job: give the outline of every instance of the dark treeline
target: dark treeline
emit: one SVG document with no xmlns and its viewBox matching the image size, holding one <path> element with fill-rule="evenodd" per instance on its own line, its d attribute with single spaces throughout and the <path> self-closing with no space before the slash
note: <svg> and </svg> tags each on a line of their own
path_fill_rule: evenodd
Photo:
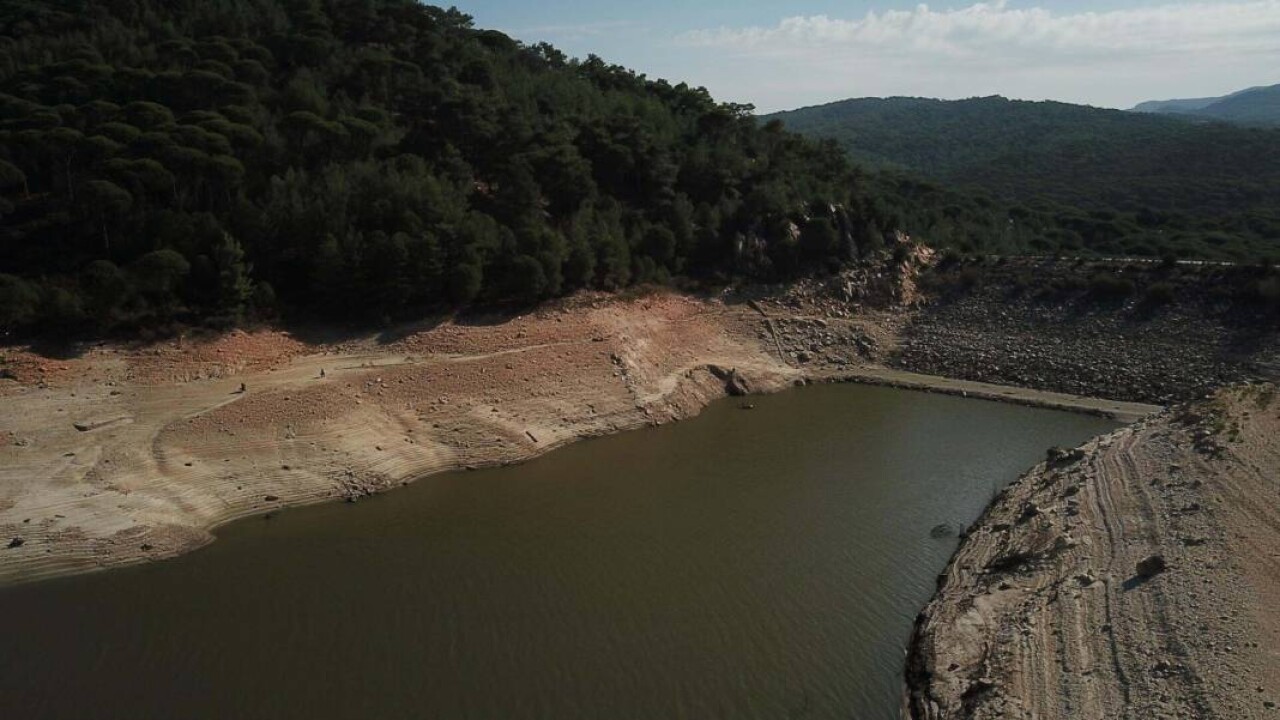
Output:
<svg viewBox="0 0 1280 720">
<path fill-rule="evenodd" d="M 10 0 L 0 7 L 0 330 L 28 327 L 64 331 L 127 329 L 177 321 L 224 325 L 280 312 L 380 321 L 446 305 L 536 301 L 586 287 L 607 289 L 684 278 L 702 281 L 773 280 L 826 269 L 878 246 L 902 220 L 834 148 L 756 122 L 749 107 L 716 103 L 705 90 L 651 80 L 595 58 L 572 61 L 548 45 L 525 46 L 497 32 L 476 30 L 466 15 L 405 0 L 137 0 L 27 2 Z"/>
<path fill-rule="evenodd" d="M 921 176 L 953 190 L 942 206 L 950 216 L 978 219 L 996 214 L 1023 251 L 1080 254 L 1181 256 L 1253 262 L 1263 258 L 1280 259 L 1280 129 L 1246 128 L 1199 120 L 1101 109 L 1053 102 L 1022 102 L 993 97 L 955 101 L 903 98 L 849 100 L 775 115 L 791 130 L 838 141 L 857 163 Z M 947 237 L 945 232 L 928 236 L 931 242 L 966 244 L 968 239 Z M 903 177 L 898 184 L 917 197 L 916 182 Z"/>
</svg>

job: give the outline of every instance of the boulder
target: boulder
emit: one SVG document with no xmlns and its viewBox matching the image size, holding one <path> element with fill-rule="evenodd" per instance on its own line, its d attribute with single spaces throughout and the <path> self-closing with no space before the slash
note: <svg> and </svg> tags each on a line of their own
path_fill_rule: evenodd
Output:
<svg viewBox="0 0 1280 720">
<path fill-rule="evenodd" d="M 1052 465 L 1059 466 L 1072 464 L 1081 460 L 1085 457 L 1085 453 L 1081 448 L 1067 449 L 1059 447 L 1052 447 L 1047 452 L 1047 461 Z"/>
<path fill-rule="evenodd" d="M 717 365 L 708 365 L 707 368 L 710 373 L 724 382 L 726 392 L 731 396 L 739 397 L 750 394 L 751 389 L 745 378 L 734 368 L 726 369 Z"/>
<path fill-rule="evenodd" d="M 1137 563 L 1136 568 L 1136 572 L 1139 577 L 1146 578 L 1154 577 L 1167 569 L 1168 566 L 1166 561 L 1162 555 L 1156 554 L 1148 557 Z"/>
</svg>

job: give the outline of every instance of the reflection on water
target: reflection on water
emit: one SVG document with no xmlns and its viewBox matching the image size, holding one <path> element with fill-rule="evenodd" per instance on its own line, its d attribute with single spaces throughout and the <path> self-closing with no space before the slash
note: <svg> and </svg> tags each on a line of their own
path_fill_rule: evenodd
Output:
<svg viewBox="0 0 1280 720">
<path fill-rule="evenodd" d="M 522 466 L 439 476 L 354 506 L 329 504 L 233 524 L 213 546 L 175 561 L 0 591 L 0 718 L 896 718 L 904 641 L 956 541 L 930 537 L 931 527 L 970 523 L 996 490 L 1039 459 L 1049 445 L 1071 445 L 1115 426 L 1106 420 L 1021 407 L 872 387 L 832 385 L 757 399 L 754 413 L 723 402 L 693 421 L 578 444 Z"/>
</svg>

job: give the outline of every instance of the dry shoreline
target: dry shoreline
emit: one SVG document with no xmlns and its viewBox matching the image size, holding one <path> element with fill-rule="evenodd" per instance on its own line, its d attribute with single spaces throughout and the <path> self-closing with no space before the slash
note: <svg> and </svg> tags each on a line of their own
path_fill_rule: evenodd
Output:
<svg viewBox="0 0 1280 720">
<path fill-rule="evenodd" d="M 853 382 L 996 401 L 1067 412 L 1076 412 L 1114 419 L 1123 423 L 1131 423 L 1164 409 L 1160 406 L 1142 403 L 1118 401 L 1026 388 L 934 376 L 881 367 L 864 367 L 841 377 L 842 381 Z"/>
<path fill-rule="evenodd" d="M 128 350 L 105 347 L 75 360 L 48 363 L 29 381 L 0 385 L 6 410 L 0 421 L 0 537 L 14 546 L 0 549 L 0 583 L 22 582 L 175 556 L 211 541 L 211 528 L 236 519 L 312 502 L 354 500 L 436 472 L 518 462 L 574 440 L 688 417 L 725 392 L 726 381 L 711 371 L 734 367 L 733 382 L 759 392 L 790 386 L 802 375 L 761 351 L 734 308 L 676 296 L 660 296 L 631 302 L 590 297 L 493 325 L 465 326 L 445 323 L 385 344 L 372 339 L 316 347 L 302 345 L 278 333 L 238 334 L 213 342 Z"/>
<path fill-rule="evenodd" d="M 7 411 L 0 421 L 0 535 L 6 541 L 20 537 L 21 546 L 0 549 L 0 583 L 23 582 L 180 555 L 211 541 L 213 528 L 234 520 L 307 503 L 358 499 L 440 471 L 520 462 L 578 439 L 688 418 L 728 392 L 772 392 L 803 382 L 857 381 L 1113 416 L 1126 422 L 1157 408 L 911 374 L 866 362 L 857 368 L 807 367 L 779 354 L 766 317 L 746 306 L 668 294 L 630 301 L 593 295 L 492 325 L 441 324 L 386 343 L 370 339 L 309 347 L 279 333 L 235 334 L 219 340 L 135 349 L 101 348 L 71 361 L 49 361 L 16 383 L 0 385 Z"/>
<path fill-rule="evenodd" d="M 1176 407 L 1086 443 L 1079 451 L 1049 458 L 1004 491 L 973 526 L 939 581 L 939 592 L 918 617 L 908 653 L 903 716 L 912 720 L 960 720 L 974 718 L 1164 717 L 1274 719 L 1280 699 L 1280 483 L 1274 472 L 1280 461 L 1280 418 L 1275 385 L 1254 385 L 1224 389 L 1207 400 Z"/>
</svg>

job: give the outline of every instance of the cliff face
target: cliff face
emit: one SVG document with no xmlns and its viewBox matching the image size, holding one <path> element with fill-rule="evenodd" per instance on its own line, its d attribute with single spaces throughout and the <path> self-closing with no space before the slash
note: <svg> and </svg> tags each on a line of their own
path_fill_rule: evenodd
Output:
<svg viewBox="0 0 1280 720">
<path fill-rule="evenodd" d="M 940 580 L 939 592 L 919 617 L 909 650 L 904 715 L 915 720 L 978 718 L 1273 718 L 1280 695 L 1280 516 L 1280 407 L 1273 385 L 1230 388 L 1194 405 L 1177 407 L 1070 451 L 1057 452 L 1003 492 L 967 536 Z"/>
</svg>

